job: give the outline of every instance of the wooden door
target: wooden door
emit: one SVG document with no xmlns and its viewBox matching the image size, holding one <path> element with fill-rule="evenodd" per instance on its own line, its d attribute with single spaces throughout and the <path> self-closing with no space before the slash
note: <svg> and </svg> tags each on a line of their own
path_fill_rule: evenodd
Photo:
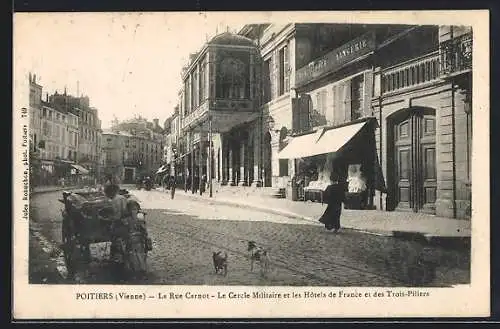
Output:
<svg viewBox="0 0 500 329">
<path fill-rule="evenodd" d="M 436 155 L 435 124 L 435 116 L 414 111 L 410 116 L 394 125 L 395 157 L 395 193 L 396 209 L 403 210 L 411 210 L 415 212 L 420 212 L 434 213 L 437 188 Z"/>
<path fill-rule="evenodd" d="M 408 210 L 413 208 L 413 203 L 414 199 L 412 191 L 413 190 L 412 173 L 412 138 L 411 134 L 412 126 L 412 120 L 409 118 L 395 125 L 394 129 L 395 145 L 395 153 L 396 164 L 395 162 L 396 183 L 395 194 L 396 208 L 402 210 Z"/>
<path fill-rule="evenodd" d="M 434 116 L 428 115 L 424 115 L 421 119 L 421 127 L 420 131 L 421 133 L 419 142 L 420 146 L 420 152 L 419 161 L 420 168 L 419 172 L 421 175 L 419 179 L 421 187 L 419 193 L 420 198 L 419 207 L 423 212 L 435 213 L 435 206 L 437 191 L 437 181 L 436 158 L 436 144 L 435 129 L 436 125 Z"/>
</svg>

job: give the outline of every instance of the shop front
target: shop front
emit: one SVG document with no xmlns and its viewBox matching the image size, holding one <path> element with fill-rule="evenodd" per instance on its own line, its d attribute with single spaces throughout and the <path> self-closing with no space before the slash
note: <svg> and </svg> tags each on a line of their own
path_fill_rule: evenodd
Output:
<svg viewBox="0 0 500 329">
<path fill-rule="evenodd" d="M 297 195 L 296 199 L 318 201 L 322 202 L 324 189 L 337 179 L 347 183 L 345 207 L 355 209 L 373 209 L 373 198 L 375 190 L 385 191 L 385 184 L 382 176 L 376 151 L 375 138 L 375 131 L 378 122 L 373 118 L 364 118 L 344 125 L 319 129 L 314 132 L 293 137 L 289 144 L 277 155 L 283 159 L 295 159 L 296 169 L 296 175 L 290 183 L 297 192 L 290 195 Z"/>
</svg>

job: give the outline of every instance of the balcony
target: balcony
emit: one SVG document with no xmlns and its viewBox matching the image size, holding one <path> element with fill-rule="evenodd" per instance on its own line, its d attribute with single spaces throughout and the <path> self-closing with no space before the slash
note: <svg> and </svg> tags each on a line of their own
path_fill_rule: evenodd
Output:
<svg viewBox="0 0 500 329">
<path fill-rule="evenodd" d="M 470 32 L 448 40 L 444 41 L 440 44 L 440 73 L 441 77 L 445 78 L 458 75 L 472 71 L 472 33 Z"/>
<path fill-rule="evenodd" d="M 259 109 L 252 100 L 244 99 L 217 99 L 210 101 L 206 101 L 195 110 L 182 119 L 182 130 L 204 131 L 208 131 L 209 112 L 212 119 L 212 130 L 214 133 L 221 132 L 226 132 L 238 125 L 254 120 L 259 116 Z"/>
<path fill-rule="evenodd" d="M 439 80 L 439 54 L 437 51 L 432 53 L 401 63 L 383 70 L 382 73 L 381 85 L 383 94 L 389 94 L 397 92 L 402 92 L 421 87 L 435 82 Z"/>
</svg>

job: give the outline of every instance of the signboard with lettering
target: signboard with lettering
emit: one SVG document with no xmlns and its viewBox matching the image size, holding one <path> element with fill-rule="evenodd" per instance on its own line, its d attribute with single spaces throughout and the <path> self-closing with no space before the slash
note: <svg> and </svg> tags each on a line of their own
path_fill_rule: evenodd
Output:
<svg viewBox="0 0 500 329">
<path fill-rule="evenodd" d="M 328 73 L 334 72 L 343 66 L 359 57 L 369 53 L 375 49 L 375 40 L 373 32 L 369 32 L 355 39 L 328 53 L 322 57 L 309 63 L 305 66 L 297 70 L 296 75 L 296 86 L 302 86 Z"/>
</svg>

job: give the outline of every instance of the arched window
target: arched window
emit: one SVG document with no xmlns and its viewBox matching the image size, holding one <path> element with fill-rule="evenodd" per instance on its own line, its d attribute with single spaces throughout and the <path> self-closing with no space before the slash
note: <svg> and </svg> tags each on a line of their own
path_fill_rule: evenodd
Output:
<svg viewBox="0 0 500 329">
<path fill-rule="evenodd" d="M 246 65 L 241 60 L 234 58 L 226 58 L 221 61 L 218 69 L 219 81 L 219 85 L 217 89 L 217 97 L 229 99 L 243 99 L 248 98 L 247 91 L 248 87 L 246 71 Z"/>
</svg>

